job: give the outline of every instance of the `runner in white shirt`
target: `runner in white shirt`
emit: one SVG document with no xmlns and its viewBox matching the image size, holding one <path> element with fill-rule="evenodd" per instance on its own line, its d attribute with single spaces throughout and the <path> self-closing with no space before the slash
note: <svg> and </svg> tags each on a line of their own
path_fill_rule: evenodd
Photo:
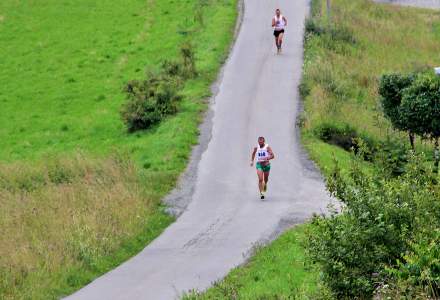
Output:
<svg viewBox="0 0 440 300">
<path fill-rule="evenodd" d="M 283 37 L 284 36 L 285 28 L 287 25 L 287 19 L 282 15 L 281 14 L 280 9 L 276 9 L 275 13 L 276 13 L 274 17 L 272 19 L 272 26 L 274 30 L 275 41 L 277 49 L 277 53 L 281 53 Z"/>
<path fill-rule="evenodd" d="M 259 182 L 259 188 L 261 200 L 265 198 L 264 192 L 266 193 L 269 176 L 271 166 L 269 161 L 275 157 L 273 152 L 269 145 L 265 143 L 265 137 L 258 137 L 258 143 L 257 147 L 254 147 L 251 157 L 251 168 L 253 165 L 256 157 L 256 166 L 257 174 Z"/>
</svg>

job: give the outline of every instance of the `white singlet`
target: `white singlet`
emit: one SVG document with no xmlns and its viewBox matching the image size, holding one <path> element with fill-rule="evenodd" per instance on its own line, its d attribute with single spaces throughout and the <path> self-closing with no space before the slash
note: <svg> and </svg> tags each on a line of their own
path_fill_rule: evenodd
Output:
<svg viewBox="0 0 440 300">
<path fill-rule="evenodd" d="M 279 19 L 275 14 L 274 18 L 275 24 L 275 30 L 278 31 L 283 30 L 285 27 L 285 22 L 283 16 L 284 15 L 280 15 Z"/>
<path fill-rule="evenodd" d="M 263 148 L 259 148 L 261 147 L 258 145 L 257 146 L 257 151 L 256 156 L 257 162 L 259 162 L 268 161 L 266 160 L 269 156 L 268 147 L 270 146 L 267 144 L 265 144 Z"/>
</svg>

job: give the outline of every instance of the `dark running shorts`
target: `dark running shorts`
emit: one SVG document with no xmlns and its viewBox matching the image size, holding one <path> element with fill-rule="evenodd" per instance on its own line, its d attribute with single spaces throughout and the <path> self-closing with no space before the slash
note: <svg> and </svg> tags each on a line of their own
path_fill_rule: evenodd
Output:
<svg viewBox="0 0 440 300">
<path fill-rule="evenodd" d="M 284 33 L 284 29 L 278 31 L 276 30 L 274 30 L 274 36 L 277 37 L 282 33 Z"/>
</svg>

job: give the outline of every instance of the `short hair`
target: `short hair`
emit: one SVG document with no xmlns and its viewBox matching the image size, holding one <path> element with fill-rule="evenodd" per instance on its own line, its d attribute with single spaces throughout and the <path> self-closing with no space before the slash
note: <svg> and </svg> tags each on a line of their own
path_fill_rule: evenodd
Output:
<svg viewBox="0 0 440 300">
<path fill-rule="evenodd" d="M 261 136 L 257 138 L 259 139 L 257 140 L 262 140 L 260 139 L 264 140 L 266 139 L 262 136 Z"/>
<path fill-rule="evenodd" d="M 276 11 L 280 11 L 279 7 L 278 9 L 277 7 Z"/>
</svg>

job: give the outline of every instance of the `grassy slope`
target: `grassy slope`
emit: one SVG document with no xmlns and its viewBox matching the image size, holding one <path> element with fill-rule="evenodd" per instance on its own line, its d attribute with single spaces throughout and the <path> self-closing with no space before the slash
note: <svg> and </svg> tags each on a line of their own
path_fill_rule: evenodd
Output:
<svg viewBox="0 0 440 300">
<path fill-rule="evenodd" d="M 197 140 L 197 126 L 206 104 L 203 99 L 210 94 L 209 88 L 226 56 L 232 37 L 236 14 L 236 0 L 140 1 L 101 1 L 92 4 L 88 1 L 48 1 L 36 4 L 6 0 L 0 3 L 0 44 L 0 56 L 9 58 L 0 60 L 0 93 L 0 169 L 0 278 L 0 298 L 18 298 L 47 299 L 71 292 L 135 254 L 162 231 L 172 220 L 161 211 L 160 200 L 174 185 L 178 176 L 185 166 L 191 147 Z M 127 135 L 119 118 L 119 109 L 124 98 L 121 89 L 126 80 L 143 77 L 144 66 L 156 66 L 163 58 L 173 58 L 178 55 L 180 43 L 189 37 L 195 44 L 199 77 L 186 83 L 180 112 L 149 131 Z M 200 26 L 200 19 L 194 16 L 202 12 L 204 26 Z M 126 164 L 136 171 L 127 173 Z M 208 4 L 199 9 L 201 2 Z"/>
<path fill-rule="evenodd" d="M 278 239 L 268 246 L 257 249 L 255 254 L 248 263 L 231 271 L 229 275 L 223 280 L 219 282 L 202 294 L 194 294 L 184 297 L 184 299 L 307 299 L 316 292 L 318 274 L 316 270 L 307 265 L 304 255 L 304 250 L 302 246 L 302 239 L 304 239 L 304 226 L 298 226 L 281 235 Z"/>
<path fill-rule="evenodd" d="M 334 152 L 343 165 L 349 165 L 350 155 L 334 146 L 326 145 L 315 138 L 312 129 L 324 122 L 331 123 L 347 123 L 374 139 L 383 139 L 390 134 L 405 140 L 406 136 L 392 131 L 389 123 L 383 116 L 378 103 L 377 89 L 379 76 L 388 72 L 408 72 L 422 68 L 435 66 L 440 58 L 440 13 L 436 11 L 377 4 L 367 0 L 334 0 L 332 4 L 332 23 L 338 29 L 344 28 L 354 36 L 356 42 L 352 44 L 332 39 L 327 35 L 314 35 L 308 36 L 305 48 L 305 57 L 303 82 L 312 89 L 305 99 L 305 126 L 303 130 L 303 141 L 310 154 L 325 173 L 333 164 L 328 158 L 330 152 Z M 316 11 L 322 11 L 322 16 L 316 18 L 325 25 L 325 1 L 315 0 Z M 419 143 L 418 147 L 431 152 L 431 147 Z"/>
<path fill-rule="evenodd" d="M 383 72 L 407 71 L 426 66 L 432 67 L 440 58 L 440 12 L 427 10 L 374 4 L 366 0 L 332 0 L 332 15 L 336 24 L 352 30 L 357 41 L 355 46 L 348 45 L 330 40 L 325 36 L 308 36 L 305 48 L 304 81 L 311 89 L 311 94 L 305 98 L 305 126 L 302 130 L 303 142 L 311 157 L 318 165 L 324 174 L 330 174 L 336 159 L 340 168 L 347 171 L 353 158 L 351 154 L 338 147 L 324 143 L 314 136 L 313 128 L 322 122 L 349 123 L 360 131 L 378 139 L 384 138 L 388 134 L 400 135 L 391 131 L 390 126 L 378 110 L 377 97 L 377 79 Z M 304 256 L 305 249 L 296 240 L 304 235 L 302 227 L 285 232 L 280 238 L 256 253 L 249 263 L 232 271 L 226 278 L 202 295 L 191 297 L 198 299 L 313 299 L 318 280 L 317 269 L 303 267 L 308 264 Z M 325 0 L 314 0 L 314 11 L 322 11 L 324 16 L 320 17 L 325 22 Z M 374 172 L 374 166 L 366 162 L 363 168 L 369 172 Z M 291 265 L 293 261 L 301 261 L 300 265 Z M 307 287 L 304 293 L 301 287 Z"/>
<path fill-rule="evenodd" d="M 0 114 L 0 160 L 11 160 L 37 158 L 48 153 L 69 152 L 79 148 L 92 153 L 109 153 L 113 148 L 131 150 L 139 157 L 150 147 L 153 140 L 157 141 L 157 135 L 147 132 L 137 135 L 126 135 L 118 112 L 124 97 L 121 90 L 126 80 L 142 77 L 145 65 L 155 65 L 160 61 L 177 55 L 180 43 L 190 35 L 197 43 L 198 66 L 204 76 L 195 83 L 189 83 L 187 90 L 187 95 L 201 97 L 208 93 L 207 87 L 215 75 L 219 62 L 223 60 L 229 39 L 235 1 L 213 1 L 211 6 L 205 9 L 205 28 L 196 32 L 198 25 L 194 20 L 194 10 L 198 1 L 143 1 L 138 0 L 122 1 L 100 1 L 92 4 L 88 1 L 46 1 L 44 5 L 7 0 L 0 3 L 0 13 L 3 17 L 0 27 L 0 41 L 4 46 L 0 48 L 0 56 L 9 58 L 0 60 L 0 100 L 2 107 Z M 163 130 L 168 132 L 171 125 L 177 128 L 189 121 L 180 119 L 180 123 L 169 124 Z M 201 109 L 185 101 L 184 112 Z"/>
</svg>

